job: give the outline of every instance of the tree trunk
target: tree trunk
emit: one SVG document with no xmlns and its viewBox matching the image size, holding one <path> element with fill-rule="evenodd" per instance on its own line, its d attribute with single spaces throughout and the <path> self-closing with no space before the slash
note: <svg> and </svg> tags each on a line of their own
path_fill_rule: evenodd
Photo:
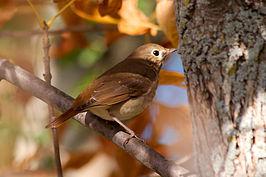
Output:
<svg viewBox="0 0 266 177">
<path fill-rule="evenodd" d="M 195 164 L 199 174 L 204 177 L 223 176 L 228 176 L 243 177 L 247 176 L 254 177 L 266 176 L 266 2 L 262 0 L 253 1 L 233 0 L 224 1 L 214 0 L 176 0 L 176 9 L 177 25 L 179 29 L 181 42 L 180 49 L 186 76 L 188 93 L 191 107 Z"/>
</svg>

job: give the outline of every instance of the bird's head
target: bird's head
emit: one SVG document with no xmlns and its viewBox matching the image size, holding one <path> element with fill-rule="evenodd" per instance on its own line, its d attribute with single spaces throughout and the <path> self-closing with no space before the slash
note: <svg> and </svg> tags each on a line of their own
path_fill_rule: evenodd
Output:
<svg viewBox="0 0 266 177">
<path fill-rule="evenodd" d="M 164 48 L 164 47 L 157 44 L 151 43 L 147 43 L 149 44 L 145 44 L 137 48 L 133 51 L 129 57 L 130 58 L 135 59 L 133 58 L 140 59 L 144 59 L 152 62 L 158 65 L 162 65 L 167 59 L 171 53 L 172 53 L 177 50 L 174 48 Z"/>
</svg>

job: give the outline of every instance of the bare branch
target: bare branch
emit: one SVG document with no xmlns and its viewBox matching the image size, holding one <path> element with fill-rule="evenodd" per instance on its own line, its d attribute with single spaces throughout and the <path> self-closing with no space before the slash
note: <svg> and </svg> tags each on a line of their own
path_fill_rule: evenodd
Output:
<svg viewBox="0 0 266 177">
<path fill-rule="evenodd" d="M 43 29 L 43 50 L 44 54 L 43 58 L 44 70 L 44 74 L 43 74 L 45 81 L 49 84 L 51 84 L 52 74 L 51 76 L 50 65 L 50 59 L 49 50 L 51 45 L 50 44 L 48 33 L 49 28 L 45 22 L 45 27 Z"/>
<path fill-rule="evenodd" d="M 50 58 L 49 51 L 51 44 L 50 46 L 49 36 L 48 32 L 49 28 L 45 21 L 44 20 L 43 37 L 43 49 L 44 55 L 43 59 L 44 67 L 44 73 L 43 75 L 46 82 L 50 85 L 51 85 L 52 76 L 50 68 Z M 52 135 L 54 151 L 54 155 L 57 172 L 57 176 L 59 177 L 63 177 L 62 165 L 61 164 L 60 153 L 58 135 L 57 130 L 56 128 L 52 128 L 51 131 L 52 131 Z M 54 114 L 54 109 L 52 105 L 48 104 L 49 116 L 49 121 L 53 121 L 55 117 Z"/>
<path fill-rule="evenodd" d="M 151 169 L 156 172 L 162 176 L 167 177 L 175 177 L 186 176 L 188 175 L 188 171 L 174 162 L 168 160 L 160 154 L 139 140 L 135 138 L 131 139 L 125 146 L 123 146 L 124 142 L 128 139 L 130 135 L 122 131 L 122 128 L 118 124 L 114 122 L 106 121 L 93 115 L 88 112 L 85 117 L 85 114 L 80 114 L 75 117 L 75 119 L 85 126 L 89 127 L 97 131 L 117 145 L 139 161 L 147 167 Z M 4 79 L 37 97 L 47 103 L 53 105 L 63 112 L 70 108 L 73 102 L 73 98 L 65 94 L 65 93 L 54 87 L 49 85 L 42 80 L 33 75 L 27 71 L 15 65 L 4 59 L 0 59 L 0 78 Z"/>
</svg>

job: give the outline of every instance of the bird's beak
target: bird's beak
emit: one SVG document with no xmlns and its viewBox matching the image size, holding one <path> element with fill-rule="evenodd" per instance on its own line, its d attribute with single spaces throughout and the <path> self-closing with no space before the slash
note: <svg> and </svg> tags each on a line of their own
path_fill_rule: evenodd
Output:
<svg viewBox="0 0 266 177">
<path fill-rule="evenodd" d="M 168 55 L 178 50 L 175 48 L 168 48 L 167 51 Z"/>
<path fill-rule="evenodd" d="M 175 52 L 176 51 L 178 50 L 175 48 L 167 48 L 165 54 L 165 59 L 168 59 L 171 53 Z"/>
</svg>

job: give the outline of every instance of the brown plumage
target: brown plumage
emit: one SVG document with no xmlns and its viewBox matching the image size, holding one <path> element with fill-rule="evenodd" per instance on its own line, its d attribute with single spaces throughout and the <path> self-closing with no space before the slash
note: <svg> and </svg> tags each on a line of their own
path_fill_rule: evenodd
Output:
<svg viewBox="0 0 266 177">
<path fill-rule="evenodd" d="M 67 111 L 50 123 L 45 127 L 57 127 L 70 118 L 79 113 L 89 111 L 102 118 L 108 120 L 115 120 L 114 117 L 119 120 L 126 120 L 134 117 L 141 113 L 151 102 L 155 94 L 158 83 L 159 72 L 163 63 L 170 53 L 176 50 L 174 49 L 167 49 L 159 45 L 150 43 L 141 46 L 136 49 L 127 58 L 104 73 L 91 83 L 75 100 L 72 107 Z"/>
</svg>

